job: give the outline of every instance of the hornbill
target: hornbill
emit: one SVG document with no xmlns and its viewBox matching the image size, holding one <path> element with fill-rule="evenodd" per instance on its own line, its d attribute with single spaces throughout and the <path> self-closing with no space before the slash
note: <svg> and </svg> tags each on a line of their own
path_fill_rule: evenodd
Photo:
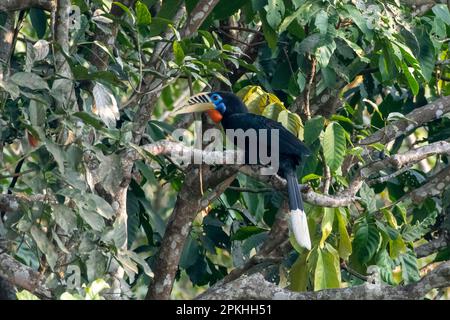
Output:
<svg viewBox="0 0 450 320">
<path fill-rule="evenodd" d="M 306 146 L 294 135 L 279 123 L 266 117 L 254 114 L 248 112 L 247 108 L 239 97 L 230 92 L 217 91 L 213 92 L 200 93 L 189 98 L 186 105 L 173 113 L 176 114 L 206 111 L 212 120 L 216 123 L 220 122 L 224 129 L 241 129 L 244 131 L 251 129 L 255 129 L 259 146 L 260 135 L 261 129 L 266 129 L 267 134 L 265 136 L 267 148 L 266 153 L 271 150 L 271 135 L 272 129 L 278 130 L 279 144 L 279 167 L 278 174 L 287 180 L 287 189 L 289 198 L 290 220 L 290 224 L 296 240 L 299 245 L 310 250 L 311 244 L 306 216 L 304 210 L 296 173 L 296 167 L 300 164 L 304 157 L 308 156 L 310 152 Z M 245 163 L 248 164 L 249 158 L 248 152 L 249 148 L 249 142 L 245 141 Z M 259 163 L 259 149 L 257 163 Z"/>
</svg>

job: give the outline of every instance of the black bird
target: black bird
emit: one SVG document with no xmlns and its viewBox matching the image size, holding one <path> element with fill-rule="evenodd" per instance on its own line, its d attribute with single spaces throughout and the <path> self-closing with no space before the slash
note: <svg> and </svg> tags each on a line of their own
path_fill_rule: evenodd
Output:
<svg viewBox="0 0 450 320">
<path fill-rule="evenodd" d="M 279 167 L 278 174 L 287 180 L 287 188 L 289 199 L 290 216 L 291 228 L 299 245 L 310 250 L 311 244 L 308 227 L 298 183 L 298 179 L 296 173 L 296 168 L 310 152 L 306 146 L 294 135 L 278 122 L 263 116 L 249 113 L 246 107 L 240 98 L 230 92 L 217 91 L 219 92 L 213 92 L 201 93 L 189 98 L 186 106 L 174 112 L 176 114 L 206 111 L 212 120 L 217 123 L 221 123 L 224 129 L 241 129 L 245 131 L 249 129 L 255 129 L 257 134 L 258 147 L 260 139 L 260 129 L 267 129 L 267 148 L 266 153 L 270 155 L 271 145 L 271 135 L 272 129 L 278 130 L 279 139 L 278 143 L 279 147 Z M 245 163 L 249 164 L 249 158 L 248 151 L 250 147 L 248 141 L 245 141 Z M 260 163 L 258 156 L 257 163 Z"/>
</svg>

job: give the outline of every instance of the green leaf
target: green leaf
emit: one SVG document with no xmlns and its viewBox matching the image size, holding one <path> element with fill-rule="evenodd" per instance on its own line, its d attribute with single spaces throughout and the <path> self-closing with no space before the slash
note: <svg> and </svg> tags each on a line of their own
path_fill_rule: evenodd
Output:
<svg viewBox="0 0 450 320">
<path fill-rule="evenodd" d="M 40 300 L 39 298 L 28 291 L 27 290 L 23 290 L 16 293 L 17 300 Z"/>
<path fill-rule="evenodd" d="M 231 16 L 235 13 L 242 7 L 249 2 L 247 1 L 249 0 L 235 0 L 231 1 L 219 1 L 219 2 L 214 9 L 212 13 L 214 19 L 219 20 L 223 20 Z"/>
<path fill-rule="evenodd" d="M 91 209 L 95 210 L 102 216 L 107 219 L 112 219 L 115 215 L 115 213 L 113 209 L 109 203 L 98 195 L 90 193 L 87 193 L 85 196 L 86 201 L 89 203 Z"/>
<path fill-rule="evenodd" d="M 255 226 L 246 226 L 239 229 L 234 233 L 230 239 L 230 240 L 235 241 L 241 241 L 246 239 L 253 235 L 263 232 L 264 232 L 268 230 Z"/>
<path fill-rule="evenodd" d="M 138 199 L 130 190 L 127 196 L 127 236 L 128 234 L 127 245 L 129 249 L 134 241 L 140 229 L 141 224 L 140 219 L 140 207 Z"/>
<path fill-rule="evenodd" d="M 90 113 L 84 111 L 78 112 L 77 112 L 72 115 L 84 121 L 85 123 L 90 125 L 96 129 L 99 130 L 104 128 L 104 124 L 99 117 L 96 116 Z"/>
<path fill-rule="evenodd" d="M 351 19 L 361 31 L 369 41 L 373 38 L 373 30 L 369 29 L 367 25 L 367 20 L 365 16 L 352 4 L 347 4 L 343 6 L 347 12 L 347 14 L 345 14 L 345 17 Z"/>
<path fill-rule="evenodd" d="M 426 218 L 421 221 L 417 221 L 414 225 L 405 225 L 401 233 L 404 240 L 411 242 L 415 241 L 419 239 L 429 232 L 431 228 L 435 223 L 438 215 L 438 210 L 433 210 L 435 211 L 430 212 Z"/>
<path fill-rule="evenodd" d="M 417 259 L 414 253 L 410 250 L 406 253 L 402 254 L 401 255 L 399 259 L 401 264 L 402 272 L 402 277 L 406 285 L 407 284 L 408 284 L 416 282 L 420 279 L 420 275 L 417 262 Z"/>
<path fill-rule="evenodd" d="M 278 35 L 274 30 L 269 24 L 266 19 L 265 11 L 261 11 L 260 13 L 261 17 L 262 28 L 265 40 L 266 40 L 269 47 L 273 50 L 277 47 Z"/>
<path fill-rule="evenodd" d="M 324 209 L 324 213 L 321 225 L 321 230 L 322 234 L 321 239 L 319 245 L 320 249 L 324 249 L 325 241 L 331 233 L 335 214 L 335 209 L 326 207 Z"/>
<path fill-rule="evenodd" d="M 281 24 L 278 31 L 281 33 L 285 31 L 294 21 L 296 19 L 301 15 L 303 11 L 300 8 L 293 13 L 285 18 Z"/>
<path fill-rule="evenodd" d="M 57 252 L 55 247 L 49 239 L 48 239 L 46 234 L 38 227 L 34 225 L 35 226 L 32 226 L 30 231 L 31 235 L 39 249 L 45 256 L 48 263 L 51 269 L 54 270 L 55 267 L 57 262 L 58 258 Z"/>
<path fill-rule="evenodd" d="M 70 208 L 64 205 L 59 204 L 56 204 L 52 205 L 52 213 L 53 217 L 58 225 L 66 232 L 69 234 L 76 230 L 77 226 L 77 218 L 74 211 Z"/>
<path fill-rule="evenodd" d="M 401 66 L 403 72 L 406 78 L 413 95 L 417 95 L 419 91 L 419 85 L 416 79 L 413 74 L 413 73 L 405 63 L 402 63 Z"/>
<path fill-rule="evenodd" d="M 435 59 L 436 61 L 435 53 L 435 49 L 432 41 L 429 34 L 424 27 L 420 27 L 422 28 L 417 29 L 416 34 L 420 47 L 420 51 L 417 57 L 419 61 L 425 81 L 431 81 L 432 74 L 435 68 Z"/>
<path fill-rule="evenodd" d="M 324 35 L 327 33 L 328 25 L 328 17 L 327 13 L 323 10 L 321 10 L 316 16 L 315 22 L 315 26 L 319 29 L 320 34 Z"/>
<path fill-rule="evenodd" d="M 45 145 L 47 149 L 52 155 L 58 166 L 58 168 L 61 174 L 64 174 L 65 172 L 66 153 L 64 151 L 62 147 L 54 143 L 50 140 L 47 139 Z"/>
<path fill-rule="evenodd" d="M 306 121 L 304 127 L 304 142 L 308 145 L 310 145 L 318 139 L 323 129 L 325 121 L 323 117 L 321 116 L 316 116 Z"/>
<path fill-rule="evenodd" d="M 366 219 L 363 219 L 357 226 L 354 237 L 353 244 L 353 253 L 358 259 L 360 263 L 364 264 L 370 261 L 375 254 L 377 250 L 380 240 L 380 235 L 376 226 L 374 223 L 368 223 Z"/>
<path fill-rule="evenodd" d="M 48 86 L 47 82 L 38 75 L 34 73 L 28 72 L 19 72 L 11 76 L 10 80 L 19 86 L 28 88 L 32 90 L 49 90 L 49 86 Z"/>
<path fill-rule="evenodd" d="M 397 259 L 398 258 L 400 254 L 405 253 L 407 249 L 406 245 L 404 241 L 401 237 L 398 237 L 394 240 L 389 240 L 389 249 L 390 255 L 393 259 Z"/>
<path fill-rule="evenodd" d="M 93 230 L 98 231 L 102 231 L 105 227 L 105 223 L 102 217 L 95 211 L 87 209 L 81 208 L 79 208 L 79 214 L 81 217 Z"/>
<path fill-rule="evenodd" d="M 436 4 L 432 9 L 432 10 L 434 14 L 448 25 L 450 25 L 450 13 L 447 5 L 445 4 Z"/>
<path fill-rule="evenodd" d="M 334 40 L 332 41 L 326 45 L 318 47 L 315 51 L 315 55 L 319 64 L 321 68 L 325 68 L 328 64 L 330 60 L 330 59 L 334 52 L 336 48 L 336 44 Z"/>
<path fill-rule="evenodd" d="M 137 1 L 135 5 L 136 14 L 137 24 L 140 25 L 147 25 L 151 24 L 152 18 L 151 20 L 151 15 L 148 9 L 147 5 L 146 5 L 140 1 Z"/>
<path fill-rule="evenodd" d="M 284 110 L 279 113 L 278 120 L 283 126 L 296 136 L 298 136 L 299 130 L 303 127 L 301 119 L 298 115 L 287 110 Z"/>
<path fill-rule="evenodd" d="M 273 28 L 271 29 L 277 30 L 277 29 L 281 22 L 284 16 L 285 10 L 284 0 L 268 0 L 268 4 L 264 7 L 267 13 L 266 16 L 268 24 Z"/>
<path fill-rule="evenodd" d="M 285 108 L 281 105 L 278 103 L 272 103 L 265 107 L 262 113 L 263 116 L 273 120 L 277 120 L 281 111 L 285 110 Z"/>
<path fill-rule="evenodd" d="M 346 213 L 344 209 L 340 208 L 336 208 L 335 212 L 338 222 L 339 234 L 340 236 L 339 241 L 339 245 L 338 249 L 339 255 L 342 259 L 347 260 L 351 254 L 352 252 L 352 246 L 350 238 L 346 228 L 347 224 L 347 222 Z"/>
<path fill-rule="evenodd" d="M 175 57 L 175 61 L 177 65 L 181 65 L 183 63 L 184 57 L 184 52 L 180 42 L 175 40 L 173 43 L 173 53 Z"/>
<path fill-rule="evenodd" d="M 199 247 L 196 239 L 195 239 L 191 236 L 189 236 L 185 244 L 180 258 L 179 267 L 183 269 L 186 269 L 193 265 L 196 261 L 196 260 L 199 255 Z"/>
<path fill-rule="evenodd" d="M 32 25 L 35 30 L 38 37 L 40 39 L 44 38 L 46 32 L 47 26 L 47 16 L 44 10 L 36 8 L 31 8 L 29 13 Z"/>
<path fill-rule="evenodd" d="M 377 210 L 376 197 L 375 193 L 372 188 L 371 188 L 364 182 L 361 187 L 359 193 L 360 196 L 362 200 L 366 205 L 366 208 L 369 214 L 370 213 L 374 212 Z"/>
<path fill-rule="evenodd" d="M 308 279 L 307 254 L 301 254 L 292 266 L 289 273 L 290 279 L 290 290 L 298 292 L 306 291 L 307 289 Z"/>
<path fill-rule="evenodd" d="M 339 261 L 339 257 L 337 251 L 330 245 L 328 243 L 325 249 L 317 248 L 317 261 L 314 273 L 314 289 L 315 291 L 332 288 L 340 288 L 341 277 Z"/>
<path fill-rule="evenodd" d="M 326 128 L 322 143 L 325 160 L 326 164 L 330 167 L 330 169 L 334 172 L 339 169 L 344 159 L 345 154 L 346 150 L 346 144 L 345 131 L 337 122 L 332 122 Z"/>
<path fill-rule="evenodd" d="M 306 83 L 306 79 L 302 72 L 300 71 L 297 73 L 296 82 L 298 86 L 300 91 L 304 91 L 303 90 L 305 87 Z"/>
<path fill-rule="evenodd" d="M 32 126 L 36 126 L 39 127 L 43 125 L 44 125 L 46 118 L 47 105 L 38 101 L 34 100 L 31 100 L 29 106 L 29 115 L 30 121 Z"/>
</svg>

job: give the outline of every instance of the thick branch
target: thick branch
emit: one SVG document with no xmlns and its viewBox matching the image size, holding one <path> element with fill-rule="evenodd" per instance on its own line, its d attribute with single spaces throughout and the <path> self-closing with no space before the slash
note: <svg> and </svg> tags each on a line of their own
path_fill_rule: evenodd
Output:
<svg viewBox="0 0 450 320">
<path fill-rule="evenodd" d="M 51 296 L 50 291 L 45 287 L 44 280 L 39 273 L 28 267 L 20 263 L 16 260 L 7 254 L 3 253 L 4 254 L 0 254 L 0 276 L 6 279 L 10 282 L 16 286 L 27 290 L 41 297 L 46 298 L 50 298 Z"/>
<path fill-rule="evenodd" d="M 438 99 L 433 102 L 414 110 L 405 116 L 405 118 L 394 122 L 379 130 L 370 136 L 364 139 L 359 143 L 362 145 L 369 145 L 377 142 L 385 144 L 405 133 L 411 131 L 415 128 L 419 127 L 424 124 L 439 118 L 446 113 L 450 112 L 450 96 L 446 96 Z"/>
<path fill-rule="evenodd" d="M 233 156 L 235 152 L 230 150 L 224 151 L 212 151 L 210 152 L 201 150 L 193 149 L 177 142 L 164 140 L 144 146 L 141 148 L 154 155 L 175 155 L 175 157 L 182 155 L 188 155 L 187 159 L 197 158 L 198 159 L 203 159 L 203 162 L 208 164 L 217 163 L 224 163 L 223 160 Z M 330 207 L 344 207 L 349 205 L 358 199 L 354 196 L 335 196 L 316 193 L 308 185 L 301 185 L 301 190 L 304 200 L 309 203 L 317 206 Z M 260 166 L 243 166 L 229 165 L 229 166 L 239 168 L 240 171 L 245 174 L 272 185 L 277 190 L 286 192 L 286 181 L 277 175 L 261 175 Z M 135 152 L 132 158 L 136 159 L 140 156 Z"/>
<path fill-rule="evenodd" d="M 153 270 L 154 274 L 153 282 L 150 286 L 145 299 L 152 299 L 162 300 L 169 299 L 172 289 L 182 251 L 190 231 L 191 224 L 197 213 L 222 193 L 234 179 L 237 169 L 235 168 L 222 168 L 217 171 L 212 171 L 211 167 L 203 166 L 201 173 L 197 167 L 191 167 L 185 178 L 182 189 L 178 194 L 177 200 L 172 214 L 169 220 Z M 202 196 L 200 174 L 202 174 L 203 187 L 214 189 L 210 195 Z"/>
<path fill-rule="evenodd" d="M 423 202 L 426 198 L 440 195 L 445 189 L 450 182 L 450 165 L 440 171 L 430 179 L 423 185 L 407 194 L 403 197 L 407 197 L 411 198 L 412 202 L 416 204 Z"/>
<path fill-rule="evenodd" d="M 397 300 L 403 300 L 422 299 L 432 288 L 444 288 L 450 286 L 450 262 L 445 262 L 432 271 L 418 282 L 410 285 L 393 287 L 388 285 L 367 283 L 358 286 L 336 289 L 330 289 L 313 292 L 294 292 L 281 288 L 274 284 L 265 280 L 263 276 L 258 273 L 248 276 L 244 276 L 207 292 L 197 298 L 202 300 L 217 299 L 233 300 L 238 299 L 255 299 L 278 300 Z"/>
<path fill-rule="evenodd" d="M 10 12 L 6 14 L 6 20 L 4 26 L 0 30 L 0 81 L 9 73 L 10 58 L 14 41 L 14 37 L 15 13 Z"/>
<path fill-rule="evenodd" d="M 414 249 L 414 250 L 416 254 L 417 258 L 422 258 L 437 252 L 438 251 L 447 248 L 450 244 L 450 234 L 447 232 L 443 232 L 438 238 L 430 240 L 430 241 Z"/>
<path fill-rule="evenodd" d="M 407 151 L 401 154 L 397 154 L 390 157 L 386 157 L 385 159 L 373 162 L 359 169 L 355 175 L 349 187 L 343 194 L 353 195 L 357 193 L 363 182 L 371 177 L 372 175 L 388 168 L 392 168 L 398 171 L 405 167 L 410 166 L 430 156 L 441 154 L 450 154 L 450 143 L 443 140 L 411 150 Z M 375 179 L 370 181 L 379 181 L 385 180 L 383 175 L 382 177 L 375 177 Z M 388 174 L 387 178 L 396 176 L 398 174 Z"/>
<path fill-rule="evenodd" d="M 189 37 L 193 35 L 212 11 L 217 4 L 218 4 L 219 0 L 200 0 L 190 14 L 187 21 L 186 25 L 181 33 L 183 37 Z"/>
<path fill-rule="evenodd" d="M 0 211 L 7 212 L 13 212 L 18 211 L 20 207 L 20 203 L 24 203 L 28 205 L 32 205 L 32 203 L 37 202 L 42 202 L 48 200 L 49 198 L 48 196 L 40 194 L 34 195 L 30 195 L 30 196 L 22 194 L 0 194 Z"/>
<path fill-rule="evenodd" d="M 5 12 L 22 10 L 27 9 L 34 7 L 44 9 L 50 11 L 54 8 L 55 4 L 55 0 L 2 0 L 0 3 L 0 11 L 5 11 Z"/>
</svg>

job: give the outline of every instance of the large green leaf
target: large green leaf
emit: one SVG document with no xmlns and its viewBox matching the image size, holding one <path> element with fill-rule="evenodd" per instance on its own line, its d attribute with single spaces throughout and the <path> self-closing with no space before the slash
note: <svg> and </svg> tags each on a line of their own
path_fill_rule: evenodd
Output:
<svg viewBox="0 0 450 320">
<path fill-rule="evenodd" d="M 48 264 L 53 271 L 55 267 L 58 259 L 58 257 L 56 249 L 52 242 L 48 239 L 46 234 L 38 227 L 36 226 L 32 226 L 30 232 L 40 251 L 45 254 Z"/>
<path fill-rule="evenodd" d="M 268 230 L 255 226 L 245 226 L 239 229 L 232 235 L 231 240 L 235 241 L 236 240 L 241 241 L 246 239 L 253 235 L 263 232 L 267 231 Z"/>
<path fill-rule="evenodd" d="M 339 169 L 344 159 L 345 154 L 346 150 L 346 142 L 345 131 L 337 122 L 332 122 L 326 128 L 322 143 L 323 151 L 325 158 L 326 163 L 330 168 L 333 172 Z"/>
<path fill-rule="evenodd" d="M 151 15 L 148 9 L 147 5 L 146 5 L 140 1 L 137 1 L 135 5 L 136 14 L 137 24 L 140 25 L 147 25 L 151 24 L 152 18 L 151 20 Z"/>
<path fill-rule="evenodd" d="M 75 212 L 70 208 L 64 205 L 59 204 L 55 204 L 53 205 L 52 206 L 52 215 L 56 222 L 65 232 L 70 233 L 76 230 L 77 226 L 77 218 Z"/>
<path fill-rule="evenodd" d="M 422 27 L 417 29 L 415 33 L 419 43 L 420 51 L 417 57 L 421 66 L 422 72 L 424 77 L 426 81 L 431 81 L 432 74 L 435 68 L 435 49 L 432 41 L 429 34 L 424 27 Z"/>
<path fill-rule="evenodd" d="M 276 30 L 280 24 L 284 16 L 285 10 L 284 0 L 268 0 L 268 4 L 265 6 L 266 14 L 266 18 L 268 23 L 272 28 L 272 29 Z"/>
<path fill-rule="evenodd" d="M 321 230 L 322 234 L 319 246 L 322 250 L 324 248 L 325 242 L 325 241 L 331 233 L 335 214 L 335 209 L 326 207 L 325 209 L 324 207 L 324 213 L 321 225 Z"/>
<path fill-rule="evenodd" d="M 16 73 L 10 78 L 12 82 L 19 86 L 28 88 L 32 90 L 42 90 L 44 89 L 49 90 L 49 86 L 48 86 L 47 82 L 38 75 L 34 73 L 28 72 L 20 72 Z"/>
<path fill-rule="evenodd" d="M 413 252 L 410 249 L 408 252 L 401 255 L 399 259 L 401 264 L 402 272 L 402 277 L 406 285 L 407 284 L 419 281 L 420 279 L 420 275 L 417 263 L 417 259 Z"/>
<path fill-rule="evenodd" d="M 301 254 L 296 261 L 292 266 L 289 273 L 290 279 L 290 290 L 298 292 L 307 291 L 308 278 L 307 255 L 305 254 Z"/>
<path fill-rule="evenodd" d="M 372 188 L 371 188 L 365 183 L 363 183 L 359 191 L 359 194 L 363 202 L 365 203 L 367 211 L 370 213 L 375 212 L 377 209 L 376 198 L 375 193 Z"/>
<path fill-rule="evenodd" d="M 38 38 L 42 39 L 45 35 L 47 27 L 47 17 L 45 11 L 41 9 L 37 8 L 31 8 L 29 13 L 32 25 L 35 30 L 38 37 Z"/>
<path fill-rule="evenodd" d="M 328 64 L 330 60 L 330 59 L 334 52 L 336 48 L 336 44 L 334 40 L 332 40 L 325 45 L 318 47 L 315 51 L 315 55 L 319 64 L 322 68 L 325 68 Z"/>
<path fill-rule="evenodd" d="M 284 110 L 279 113 L 278 118 L 278 122 L 279 122 L 292 133 L 296 136 L 298 136 L 299 132 L 303 126 L 302 123 L 301 119 L 298 115 L 287 110 Z"/>
<path fill-rule="evenodd" d="M 179 65 L 181 65 L 183 62 L 185 55 L 182 47 L 180 42 L 178 41 L 174 41 L 173 44 L 173 49 L 175 60 L 175 62 Z"/>
<path fill-rule="evenodd" d="M 321 132 L 322 132 L 324 125 L 324 118 L 321 116 L 316 116 L 306 121 L 304 127 L 304 142 L 308 145 L 310 145 L 319 138 Z"/>
<path fill-rule="evenodd" d="M 317 248 L 317 261 L 314 273 L 314 291 L 325 289 L 332 288 L 340 288 L 341 277 L 339 261 L 339 257 L 337 251 L 330 245 L 328 243 L 324 249 Z"/>
<path fill-rule="evenodd" d="M 370 261 L 375 254 L 377 250 L 380 240 L 380 235 L 378 229 L 374 223 L 370 223 L 364 218 L 357 226 L 354 237 L 353 244 L 353 253 L 358 259 L 360 263 L 364 264 Z"/>
<path fill-rule="evenodd" d="M 264 108 L 264 109 L 262 113 L 263 116 L 269 118 L 273 120 L 278 120 L 279 115 L 281 111 L 285 110 L 284 106 L 278 103 L 271 103 L 271 104 Z"/>
<path fill-rule="evenodd" d="M 413 73 L 405 63 L 402 63 L 401 66 L 403 73 L 405 76 L 407 80 L 409 86 L 413 94 L 413 95 L 417 95 L 419 91 L 419 84 L 415 77 Z"/>
<path fill-rule="evenodd" d="M 328 25 L 328 16 L 326 12 L 327 11 L 322 10 L 316 15 L 315 22 L 315 26 L 319 29 L 320 33 L 324 35 L 325 34 L 327 33 Z"/>
<path fill-rule="evenodd" d="M 339 235 L 339 245 L 338 249 L 339 255 L 342 259 L 347 260 L 351 254 L 352 252 L 352 246 L 350 238 L 347 229 L 347 219 L 345 210 L 341 208 L 336 208 L 335 212 L 338 221 Z"/>
<path fill-rule="evenodd" d="M 212 12 L 214 19 L 221 20 L 225 19 L 229 17 L 235 13 L 249 1 L 247 0 L 235 0 L 231 1 L 227 0 L 221 0 L 216 6 Z"/>
<path fill-rule="evenodd" d="M 445 4 L 436 4 L 432 9 L 433 13 L 448 25 L 450 25 L 450 13 L 447 5 Z"/>
<path fill-rule="evenodd" d="M 264 35 L 265 40 L 266 40 L 268 45 L 272 50 L 276 48 L 277 47 L 278 35 L 267 21 L 265 11 L 261 10 L 260 13 L 262 26 L 262 30 Z"/>
</svg>

